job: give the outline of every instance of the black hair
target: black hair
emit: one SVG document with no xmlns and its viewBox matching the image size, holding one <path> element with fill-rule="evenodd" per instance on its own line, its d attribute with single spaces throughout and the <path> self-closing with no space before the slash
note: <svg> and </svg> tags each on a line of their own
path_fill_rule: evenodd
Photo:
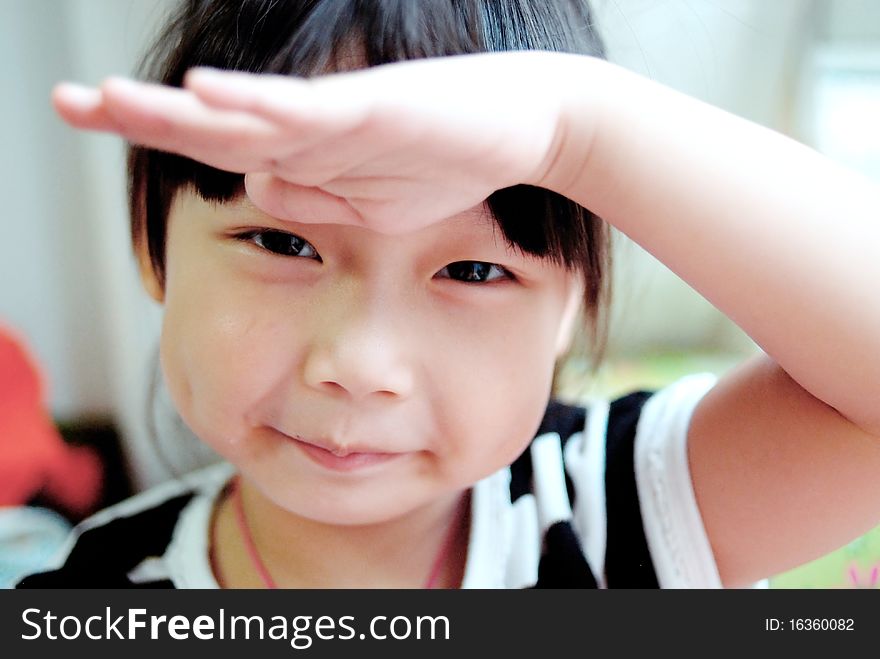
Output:
<svg viewBox="0 0 880 659">
<path fill-rule="evenodd" d="M 187 70 L 199 66 L 306 77 L 343 68 L 340 57 L 356 50 L 358 62 L 368 67 L 408 59 L 515 50 L 550 50 L 604 57 L 604 46 L 595 29 L 586 0 L 187 0 L 178 7 L 141 66 L 146 79 L 179 87 Z M 594 366 L 604 350 L 607 331 L 605 313 L 610 295 L 610 234 L 607 226 L 588 210 L 560 195 L 538 187 L 518 185 L 493 192 L 486 203 L 508 243 L 528 254 L 546 258 L 582 273 L 584 282 L 584 314 L 591 330 Z M 205 201 L 226 202 L 243 193 L 243 175 L 225 172 L 181 156 L 134 145 L 129 148 L 128 164 L 131 229 L 134 247 L 145 250 L 158 280 L 164 287 L 167 216 L 175 195 L 183 187 L 192 187 Z"/>
</svg>

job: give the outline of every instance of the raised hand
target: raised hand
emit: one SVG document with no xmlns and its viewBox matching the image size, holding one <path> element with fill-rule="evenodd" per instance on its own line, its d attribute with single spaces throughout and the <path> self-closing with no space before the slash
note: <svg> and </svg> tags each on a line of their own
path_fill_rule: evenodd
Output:
<svg viewBox="0 0 880 659">
<path fill-rule="evenodd" d="M 555 159 L 564 131 L 559 129 L 567 82 L 563 70 L 571 56 L 538 52 L 520 52 L 418 60 L 308 79 L 196 69 L 188 73 L 183 89 L 110 78 L 97 90 L 62 83 L 52 98 L 60 115 L 75 127 L 114 132 L 133 142 L 187 156 L 218 168 L 246 174 L 246 189 L 254 204 L 273 216 L 307 222 L 359 224 L 387 234 L 414 230 L 477 205 L 497 189 L 520 183 L 540 185 Z"/>
</svg>

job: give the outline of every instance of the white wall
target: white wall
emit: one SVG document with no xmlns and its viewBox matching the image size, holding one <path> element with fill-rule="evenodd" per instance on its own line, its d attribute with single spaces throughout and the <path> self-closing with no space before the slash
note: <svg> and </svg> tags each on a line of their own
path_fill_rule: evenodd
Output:
<svg viewBox="0 0 880 659">
<path fill-rule="evenodd" d="M 71 73 L 67 27 L 56 3 L 42 2 L 27 3 L 3 0 L 0 27 L 0 83 L 7 99 L 3 106 L 2 192 L 3 206 L 0 251 L 0 317 L 17 326 L 31 340 L 32 348 L 49 368 L 53 387 L 52 408 L 59 415 L 108 412 L 111 406 L 107 398 L 108 363 L 101 349 L 107 338 L 102 324 L 96 321 L 101 301 L 86 290 L 97 252 L 90 238 L 94 229 L 79 210 L 84 182 L 82 163 L 76 151 L 77 138 L 54 118 L 47 99 L 52 81 Z"/>
<path fill-rule="evenodd" d="M 51 388 L 50 407 L 55 416 L 64 419 L 109 415 L 116 417 L 132 447 L 131 458 L 138 464 L 149 465 L 143 426 L 145 365 L 155 339 L 159 312 L 139 289 L 128 241 L 121 141 L 115 137 L 74 133 L 55 117 L 48 103 L 51 85 L 65 78 L 93 84 L 110 74 L 129 74 L 165 3 L 151 0 L 1 0 L 0 5 L 0 82 L 4 90 L 14 90 L 2 107 L 3 143 L 0 166 L 4 207 L 0 245 L 0 318 L 19 328 L 46 369 Z M 155 470 L 144 466 L 148 480 Z"/>
<path fill-rule="evenodd" d="M 817 26 L 820 39 L 824 41 L 871 43 L 876 44 L 880 38 L 880 3 L 875 0 L 821 0 L 819 9 Z"/>
</svg>

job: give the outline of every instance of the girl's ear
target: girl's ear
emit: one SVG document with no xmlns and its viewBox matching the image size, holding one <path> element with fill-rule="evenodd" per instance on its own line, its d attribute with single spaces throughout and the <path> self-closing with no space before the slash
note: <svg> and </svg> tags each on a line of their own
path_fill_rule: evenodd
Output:
<svg viewBox="0 0 880 659">
<path fill-rule="evenodd" d="M 139 272 L 142 284 L 150 297 L 161 305 L 164 301 L 164 289 L 156 274 L 148 252 L 148 248 L 145 240 L 139 240 L 135 248 Z"/>
<path fill-rule="evenodd" d="M 561 358 L 570 347 L 574 336 L 584 293 L 584 287 L 579 275 L 572 285 L 561 320 L 557 337 L 556 348 L 556 359 Z"/>
</svg>

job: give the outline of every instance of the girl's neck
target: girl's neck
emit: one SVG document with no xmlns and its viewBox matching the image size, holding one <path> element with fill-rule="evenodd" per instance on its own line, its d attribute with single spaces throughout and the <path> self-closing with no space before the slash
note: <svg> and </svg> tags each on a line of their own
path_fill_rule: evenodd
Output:
<svg viewBox="0 0 880 659">
<path fill-rule="evenodd" d="M 241 481 L 241 499 L 249 531 L 260 557 L 279 588 L 422 588 L 438 554 L 445 543 L 450 540 L 449 549 L 434 586 L 440 588 L 459 587 L 463 576 L 467 552 L 469 517 L 469 493 L 455 494 L 400 518 L 380 524 L 351 526 L 325 524 L 295 515 L 277 506 L 246 481 Z M 224 588 L 259 588 L 265 586 L 247 549 L 228 489 L 216 507 L 212 528 L 212 558 L 214 571 Z"/>
</svg>

